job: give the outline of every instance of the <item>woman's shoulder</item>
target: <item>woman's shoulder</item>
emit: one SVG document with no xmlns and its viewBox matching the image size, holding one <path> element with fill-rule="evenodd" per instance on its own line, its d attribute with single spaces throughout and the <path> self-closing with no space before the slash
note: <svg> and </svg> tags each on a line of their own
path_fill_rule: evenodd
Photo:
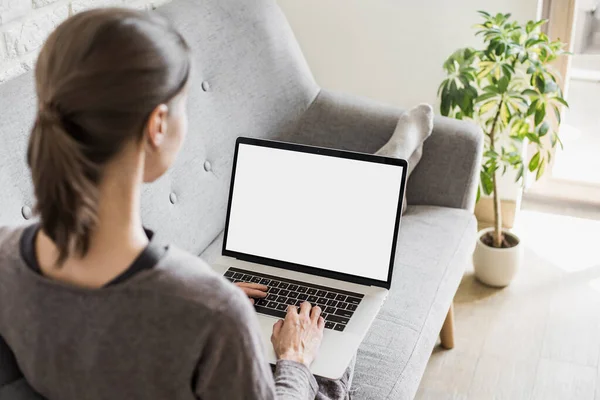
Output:
<svg viewBox="0 0 600 400">
<path fill-rule="evenodd" d="M 233 285 L 222 276 L 218 274 L 202 259 L 174 246 L 170 246 L 166 255 L 156 267 L 152 278 L 154 289 L 160 291 L 163 295 L 175 297 L 193 306 L 210 309 L 215 312 L 229 312 L 230 307 L 236 308 L 240 301 L 250 304 L 242 290 Z"/>
</svg>

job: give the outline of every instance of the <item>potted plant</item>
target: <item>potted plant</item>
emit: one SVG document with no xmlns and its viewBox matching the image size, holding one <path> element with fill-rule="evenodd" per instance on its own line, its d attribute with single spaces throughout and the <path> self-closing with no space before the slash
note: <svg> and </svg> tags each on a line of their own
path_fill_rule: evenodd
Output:
<svg viewBox="0 0 600 400">
<path fill-rule="evenodd" d="M 565 54 L 561 41 L 552 41 L 540 30 L 545 21 L 530 21 L 523 25 L 510 20 L 510 14 L 491 14 L 479 11 L 484 21 L 477 27 L 477 35 L 482 37 L 484 44 L 482 49 L 466 48 L 455 51 L 443 65 L 448 77 L 440 85 L 441 114 L 459 119 L 471 120 L 480 126 L 485 136 L 484 152 L 478 194 L 492 195 L 494 208 L 494 227 L 480 231 L 474 257 L 475 273 L 482 282 L 494 286 L 507 286 L 520 266 L 522 255 L 522 246 L 519 238 L 513 233 L 502 228 L 500 194 L 498 190 L 498 179 L 510 169 L 517 169 L 517 182 L 523 182 L 526 169 L 535 175 L 537 180 L 542 176 L 552 157 L 552 149 L 561 143 L 557 131 L 561 118 L 561 106 L 567 106 L 558 83 L 558 76 L 551 64 L 560 56 Z M 523 150 L 530 143 L 536 151 L 527 163 L 523 158 Z"/>
</svg>

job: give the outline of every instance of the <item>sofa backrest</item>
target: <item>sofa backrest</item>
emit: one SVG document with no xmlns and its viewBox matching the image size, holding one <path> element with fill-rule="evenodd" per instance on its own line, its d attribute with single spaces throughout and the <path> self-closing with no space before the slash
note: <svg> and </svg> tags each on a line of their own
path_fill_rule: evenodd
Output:
<svg viewBox="0 0 600 400">
<path fill-rule="evenodd" d="M 194 64 L 189 99 L 189 130 L 183 149 L 172 169 L 158 181 L 144 188 L 142 204 L 144 224 L 157 232 L 159 238 L 199 255 L 223 230 L 235 139 L 239 136 L 247 136 L 282 139 L 293 132 L 298 120 L 316 96 L 319 90 L 310 72 L 287 22 L 274 0 L 174 0 L 157 11 L 172 21 L 189 43 L 193 51 Z M 32 74 L 28 73 L 0 86 L 0 225 L 23 223 L 30 215 L 34 202 L 29 174 L 25 160 L 27 139 L 35 114 L 35 99 Z"/>
</svg>

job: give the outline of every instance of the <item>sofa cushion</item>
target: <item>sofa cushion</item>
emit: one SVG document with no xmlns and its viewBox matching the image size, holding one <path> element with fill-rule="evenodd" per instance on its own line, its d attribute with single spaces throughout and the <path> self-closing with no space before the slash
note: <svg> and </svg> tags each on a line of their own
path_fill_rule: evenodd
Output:
<svg viewBox="0 0 600 400">
<path fill-rule="evenodd" d="M 409 206 L 406 213 L 402 218 L 391 290 L 383 307 L 359 349 L 353 385 L 357 399 L 413 399 L 447 312 L 466 266 L 469 262 L 475 242 L 477 225 L 472 214 L 464 210 L 430 206 Z M 213 262 L 221 255 L 222 233 L 200 256 L 208 262 Z"/>
<path fill-rule="evenodd" d="M 403 218 L 393 276 L 392 287 L 385 303 L 359 350 L 354 381 L 358 399 L 412 399 L 416 392 L 440 330 L 466 266 L 469 262 L 475 242 L 477 225 L 472 213 L 464 210 L 430 206 L 409 207 Z"/>
</svg>

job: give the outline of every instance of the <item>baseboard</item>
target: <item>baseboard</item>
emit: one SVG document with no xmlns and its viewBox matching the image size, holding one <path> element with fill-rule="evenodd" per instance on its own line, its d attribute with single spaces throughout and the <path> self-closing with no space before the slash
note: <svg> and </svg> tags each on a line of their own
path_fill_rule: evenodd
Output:
<svg viewBox="0 0 600 400">
<path fill-rule="evenodd" d="M 575 79 L 581 81 L 583 81 L 600 82 L 600 71 L 589 70 L 585 69 L 581 69 L 573 68 L 571 71 L 571 79 Z"/>
</svg>

